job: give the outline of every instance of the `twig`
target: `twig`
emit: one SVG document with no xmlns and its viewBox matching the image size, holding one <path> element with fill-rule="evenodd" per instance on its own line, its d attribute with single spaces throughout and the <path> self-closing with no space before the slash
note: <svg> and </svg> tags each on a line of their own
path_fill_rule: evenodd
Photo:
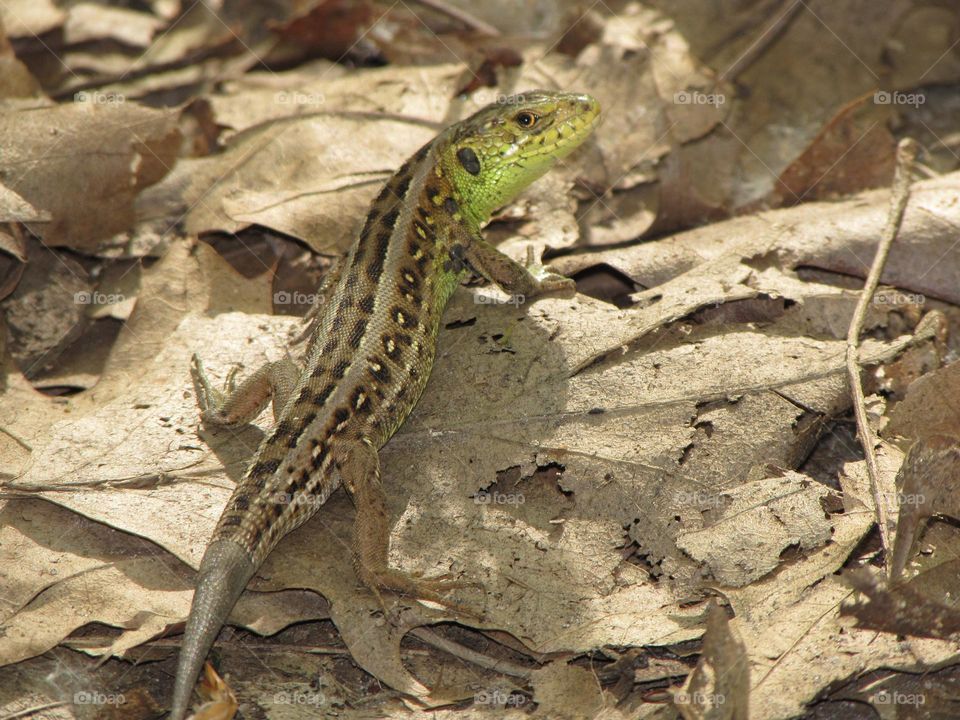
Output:
<svg viewBox="0 0 960 720">
<path fill-rule="evenodd" d="M 764 28 L 763 32 L 752 43 L 731 65 L 718 76 L 716 83 L 720 84 L 729 81 L 733 81 L 763 53 L 773 42 L 779 38 L 782 32 L 804 6 L 800 0 L 795 0 L 792 4 Z"/>
<path fill-rule="evenodd" d="M 65 701 L 58 701 L 18 711 L 11 714 L 2 716 L 1 720 L 13 720 L 30 716 L 42 711 L 54 708 L 65 706 L 69 703 Z"/>
<path fill-rule="evenodd" d="M 890 211 L 877 251 L 855 310 L 847 336 L 846 347 L 846 366 L 852 397 L 859 439 L 864 451 L 884 554 L 884 563 L 888 568 L 890 547 L 886 508 L 880 489 L 879 473 L 875 452 L 875 438 L 868 423 L 860 377 L 858 357 L 859 352 L 858 341 L 864 325 L 867 310 L 876 290 L 892 244 L 901 226 L 910 191 L 910 175 L 918 150 L 918 144 L 910 138 L 905 138 L 898 143 L 896 168 L 893 182 Z"/>
<path fill-rule="evenodd" d="M 451 6 L 440 0 L 414 0 L 415 2 L 439 13 L 445 15 L 454 20 L 479 33 L 493 37 L 497 37 L 501 35 L 500 31 L 495 27 L 462 9 Z"/>
<path fill-rule="evenodd" d="M 527 680 L 534 668 L 527 668 L 508 661 L 495 659 L 446 639 L 429 630 L 421 627 L 411 630 L 409 634 L 416 637 L 423 642 L 435 648 L 446 652 L 454 656 L 489 670 L 503 674 Z"/>
</svg>

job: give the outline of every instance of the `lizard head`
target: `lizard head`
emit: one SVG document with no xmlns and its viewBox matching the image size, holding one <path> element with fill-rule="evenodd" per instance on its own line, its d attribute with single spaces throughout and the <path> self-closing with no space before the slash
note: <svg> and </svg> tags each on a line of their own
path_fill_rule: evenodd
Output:
<svg viewBox="0 0 960 720">
<path fill-rule="evenodd" d="M 487 106 L 452 128 L 449 146 L 442 161 L 456 191 L 465 199 L 465 207 L 478 223 L 485 221 L 494 210 L 510 202 L 527 186 L 545 173 L 559 160 L 571 153 L 589 136 L 600 118 L 600 104 L 590 95 L 537 90 L 502 98 L 497 102 Z"/>
</svg>

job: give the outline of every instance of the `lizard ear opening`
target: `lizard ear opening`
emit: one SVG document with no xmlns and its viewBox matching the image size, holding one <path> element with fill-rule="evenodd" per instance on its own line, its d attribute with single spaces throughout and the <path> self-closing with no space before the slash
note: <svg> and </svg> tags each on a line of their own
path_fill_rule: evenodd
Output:
<svg viewBox="0 0 960 720">
<path fill-rule="evenodd" d="M 475 176 L 479 174 L 481 170 L 480 160 L 473 149 L 469 147 L 462 147 L 457 151 L 456 155 L 460 163 L 467 172 Z"/>
</svg>

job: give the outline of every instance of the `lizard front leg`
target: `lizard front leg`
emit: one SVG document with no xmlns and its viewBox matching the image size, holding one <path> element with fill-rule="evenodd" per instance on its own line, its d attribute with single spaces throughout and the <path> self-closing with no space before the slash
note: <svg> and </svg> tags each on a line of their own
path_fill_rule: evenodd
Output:
<svg viewBox="0 0 960 720">
<path fill-rule="evenodd" d="M 415 599 L 429 600 L 466 614 L 472 614 L 440 596 L 444 591 L 473 584 L 466 582 L 450 580 L 445 576 L 426 578 L 411 575 L 390 567 L 388 563 L 390 525 L 380 475 L 379 459 L 376 449 L 365 439 L 351 441 L 350 446 L 339 453 L 338 464 L 341 480 L 352 496 L 356 509 L 353 542 L 353 556 L 355 569 L 360 579 L 374 594 L 382 605 L 381 591 L 386 590 Z"/>
<path fill-rule="evenodd" d="M 201 359 L 195 353 L 192 358 L 191 372 L 203 421 L 226 427 L 233 427 L 251 422 L 258 416 L 272 397 L 274 417 L 276 421 L 298 381 L 302 371 L 289 357 L 279 361 L 264 364 L 237 387 L 235 381 L 237 368 L 232 369 L 228 375 L 223 392 L 214 388 L 207 375 Z M 337 283 L 342 273 L 344 264 L 340 258 L 332 264 L 316 293 L 315 302 L 305 317 L 304 331 L 292 342 L 296 343 L 310 337 L 303 356 L 308 357 L 322 336 L 319 332 L 320 315 L 332 296 Z"/>
<path fill-rule="evenodd" d="M 235 381 L 237 368 L 232 369 L 227 377 L 224 392 L 214 388 L 198 355 L 194 354 L 192 358 L 191 371 L 202 420 L 219 426 L 233 427 L 252 422 L 262 411 L 272 397 L 274 417 L 278 418 L 295 386 L 302 371 L 290 358 L 264 364 L 237 387 Z"/>
<path fill-rule="evenodd" d="M 497 284 L 506 292 L 512 295 L 529 298 L 550 293 L 565 297 L 571 297 L 577 292 L 574 280 L 550 272 L 534 260 L 532 246 L 528 246 L 526 266 L 522 265 L 498 250 L 478 236 L 460 244 L 454 244 L 451 249 L 451 256 L 479 272 L 484 278 Z"/>
</svg>

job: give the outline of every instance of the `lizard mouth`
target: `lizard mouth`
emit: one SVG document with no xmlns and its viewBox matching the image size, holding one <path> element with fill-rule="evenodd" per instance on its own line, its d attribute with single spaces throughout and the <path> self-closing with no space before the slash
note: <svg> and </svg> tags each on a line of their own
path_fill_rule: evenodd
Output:
<svg viewBox="0 0 960 720">
<path fill-rule="evenodd" d="M 558 122 L 544 132 L 539 142 L 529 143 L 532 151 L 525 156 L 529 158 L 546 155 L 558 158 L 565 157 L 582 144 L 600 122 L 601 112 L 599 103 L 589 95 L 578 95 L 571 98 L 574 107 L 564 119 Z"/>
</svg>

